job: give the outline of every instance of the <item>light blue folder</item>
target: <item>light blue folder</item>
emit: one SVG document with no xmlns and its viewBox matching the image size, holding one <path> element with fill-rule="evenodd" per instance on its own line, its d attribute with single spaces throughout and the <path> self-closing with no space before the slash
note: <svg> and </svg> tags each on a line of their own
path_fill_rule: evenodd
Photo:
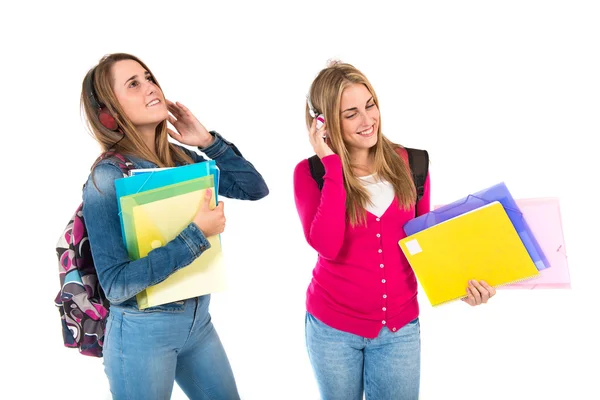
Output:
<svg viewBox="0 0 600 400">
<path fill-rule="evenodd" d="M 547 269 L 550 265 L 548 261 L 512 195 L 504 183 L 500 183 L 449 204 L 443 206 L 411 220 L 404 225 L 403 229 L 407 236 L 414 234 L 435 225 L 495 201 L 499 201 L 503 206 L 535 265 L 538 270 Z"/>
<path fill-rule="evenodd" d="M 115 187 L 122 232 L 124 243 L 126 243 L 126 236 L 122 219 L 121 205 L 120 198 L 126 196 L 171 185 L 198 178 L 211 175 L 214 175 L 215 199 L 218 205 L 218 198 L 219 170 L 214 160 L 208 160 L 202 162 L 181 166 L 156 170 L 151 169 L 137 172 L 133 175 L 115 180 Z"/>
</svg>

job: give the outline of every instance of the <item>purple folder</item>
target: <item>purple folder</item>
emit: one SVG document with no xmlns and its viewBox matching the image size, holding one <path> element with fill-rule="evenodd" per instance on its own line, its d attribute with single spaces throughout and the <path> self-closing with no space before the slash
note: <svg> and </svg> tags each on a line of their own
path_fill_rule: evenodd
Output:
<svg viewBox="0 0 600 400">
<path fill-rule="evenodd" d="M 403 228 L 407 236 L 409 236 L 435 225 L 495 201 L 499 201 L 503 206 L 506 212 L 538 270 L 544 270 L 550 266 L 548 261 L 513 197 L 504 183 L 500 183 L 493 186 L 468 196 L 452 203 L 445 205 L 409 221 L 405 224 Z"/>
</svg>

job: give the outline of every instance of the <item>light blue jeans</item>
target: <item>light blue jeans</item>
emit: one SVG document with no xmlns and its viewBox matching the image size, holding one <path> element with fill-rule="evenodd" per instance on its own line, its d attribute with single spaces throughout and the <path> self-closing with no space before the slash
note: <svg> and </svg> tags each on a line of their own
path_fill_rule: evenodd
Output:
<svg viewBox="0 0 600 400">
<path fill-rule="evenodd" d="M 204 296 L 186 300 L 184 312 L 146 312 L 111 306 L 106 329 L 104 348 L 104 365 L 113 398 L 119 400 L 170 400 L 175 380 L 189 399 L 231 400 L 239 399 L 236 383 L 226 354 L 211 320 L 208 308 L 210 296 Z"/>
<path fill-rule="evenodd" d="M 305 323 L 306 340 L 308 353 L 318 385 L 322 400 L 362 400 L 364 393 L 366 400 L 417 400 L 419 395 L 420 375 L 420 324 L 418 318 L 406 325 L 395 333 L 384 327 L 376 338 L 370 339 L 338 330 L 326 325 L 307 312 Z"/>
</svg>

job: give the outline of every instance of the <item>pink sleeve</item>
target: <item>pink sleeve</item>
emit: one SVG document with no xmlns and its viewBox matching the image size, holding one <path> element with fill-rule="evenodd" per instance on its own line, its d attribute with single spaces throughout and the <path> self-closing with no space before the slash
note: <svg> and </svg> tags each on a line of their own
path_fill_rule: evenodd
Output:
<svg viewBox="0 0 600 400">
<path fill-rule="evenodd" d="M 330 259 L 334 259 L 342 247 L 344 239 L 346 220 L 346 192 L 344 186 L 341 160 L 336 153 L 322 158 L 325 171 L 323 187 L 320 192 L 316 182 L 311 175 L 309 164 L 307 159 L 300 162 L 294 170 L 294 192 L 295 202 L 306 240 L 321 256 Z"/>
<path fill-rule="evenodd" d="M 430 197 L 430 175 L 428 172 L 424 186 L 424 191 L 423 195 L 421 199 L 417 205 L 417 215 L 419 216 L 425 214 L 430 211 L 431 204 Z"/>
</svg>

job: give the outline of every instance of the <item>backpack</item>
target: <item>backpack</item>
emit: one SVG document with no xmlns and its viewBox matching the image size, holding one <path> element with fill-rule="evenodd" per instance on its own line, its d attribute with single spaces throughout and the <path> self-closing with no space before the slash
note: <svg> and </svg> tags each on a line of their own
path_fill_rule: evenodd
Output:
<svg viewBox="0 0 600 400">
<path fill-rule="evenodd" d="M 413 181 L 417 191 L 417 204 L 424 194 L 424 186 L 428 174 L 429 158 L 428 152 L 424 150 L 404 147 L 407 152 L 409 164 L 411 170 Z M 320 159 L 316 154 L 308 158 L 311 175 L 316 182 L 321 191 L 323 184 L 323 177 L 325 173 L 324 167 Z M 417 210 L 415 205 L 415 218 L 417 215 Z"/>
<path fill-rule="evenodd" d="M 66 226 L 56 245 L 56 254 L 58 258 L 60 289 L 55 299 L 55 304 L 58 308 L 61 320 L 64 346 L 71 348 L 78 348 L 81 354 L 96 357 L 102 357 L 105 326 L 109 311 L 109 303 L 99 283 L 94 264 L 87 232 L 83 216 L 83 201 L 78 207 Z M 120 154 L 110 150 L 100 155 L 96 162 L 103 159 L 112 158 L 116 161 L 125 178 L 133 165 Z"/>
</svg>

